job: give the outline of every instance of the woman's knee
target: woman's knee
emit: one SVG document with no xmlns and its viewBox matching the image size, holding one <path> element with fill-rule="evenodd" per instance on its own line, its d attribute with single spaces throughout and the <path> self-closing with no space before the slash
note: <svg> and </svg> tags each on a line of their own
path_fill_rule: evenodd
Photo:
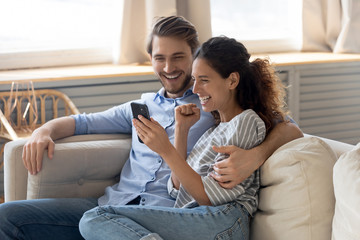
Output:
<svg viewBox="0 0 360 240">
<path fill-rule="evenodd" d="M 99 217 L 97 209 L 97 207 L 96 207 L 85 212 L 80 220 L 79 225 L 79 229 L 82 236 L 86 239 L 90 239 L 93 233 L 92 231 L 97 228 L 96 223 L 96 218 L 98 218 Z"/>
</svg>

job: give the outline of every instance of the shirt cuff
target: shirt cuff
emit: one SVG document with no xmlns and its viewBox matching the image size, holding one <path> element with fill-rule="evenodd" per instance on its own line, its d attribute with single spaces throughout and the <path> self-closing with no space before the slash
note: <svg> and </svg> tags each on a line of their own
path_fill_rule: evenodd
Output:
<svg viewBox="0 0 360 240">
<path fill-rule="evenodd" d="M 167 187 L 169 195 L 173 198 L 176 199 L 179 192 L 180 191 L 175 188 L 174 187 L 171 177 L 171 174 L 167 184 Z"/>
<path fill-rule="evenodd" d="M 87 127 L 85 118 L 85 114 L 78 114 L 76 115 L 70 115 L 75 121 L 75 130 L 74 135 L 79 135 L 88 133 L 87 132 Z"/>
</svg>

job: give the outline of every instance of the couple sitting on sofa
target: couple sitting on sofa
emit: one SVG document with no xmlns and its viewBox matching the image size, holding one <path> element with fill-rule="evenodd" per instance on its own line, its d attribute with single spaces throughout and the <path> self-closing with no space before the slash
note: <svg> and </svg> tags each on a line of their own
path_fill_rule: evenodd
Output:
<svg viewBox="0 0 360 240">
<path fill-rule="evenodd" d="M 75 134 L 100 133 L 133 133 L 132 148 L 129 159 L 122 170 L 120 182 L 105 190 L 105 195 L 99 199 L 49 199 L 5 203 L 0 206 L 0 239 L 18 239 L 81 238 L 78 228 L 79 220 L 81 233 L 87 239 L 118 239 L 122 236 L 126 239 L 172 239 L 213 238 L 220 237 L 249 239 L 249 216 L 256 212 L 259 181 L 258 167 L 280 146 L 302 135 L 301 131 L 293 124 L 285 121 L 282 108 L 283 90 L 268 62 L 263 60 L 248 61 L 250 56 L 243 45 L 232 39 L 221 37 L 210 39 L 197 50 L 198 44 L 196 29 L 181 17 L 159 18 L 154 27 L 147 47 L 154 69 L 164 87 L 157 94 L 144 94 L 139 102 L 147 103 L 153 120 L 139 119 L 143 122 L 133 121 L 129 102 L 100 113 L 79 115 L 52 120 L 35 131 L 24 148 L 23 154 L 24 164 L 31 174 L 40 172 L 43 152 L 47 147 L 50 158 L 54 152 L 54 140 Z M 225 147 L 211 147 L 214 145 L 237 145 Z M 170 222 L 176 223 L 170 228 L 165 225 Z M 138 142 L 137 134 L 145 144 Z M 184 162 L 189 152 L 188 163 Z M 265 133 L 269 133 L 264 143 Z"/>
</svg>

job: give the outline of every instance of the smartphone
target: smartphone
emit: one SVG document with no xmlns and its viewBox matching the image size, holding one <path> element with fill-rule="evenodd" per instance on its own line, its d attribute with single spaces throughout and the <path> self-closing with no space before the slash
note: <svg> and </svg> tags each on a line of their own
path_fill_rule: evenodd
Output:
<svg viewBox="0 0 360 240">
<path fill-rule="evenodd" d="M 147 105 L 145 104 L 141 104 L 132 102 L 131 105 L 131 106 L 133 117 L 134 118 L 138 119 L 138 115 L 141 115 L 150 120 L 150 117 Z M 142 143 L 144 142 L 138 137 L 139 142 Z"/>
</svg>

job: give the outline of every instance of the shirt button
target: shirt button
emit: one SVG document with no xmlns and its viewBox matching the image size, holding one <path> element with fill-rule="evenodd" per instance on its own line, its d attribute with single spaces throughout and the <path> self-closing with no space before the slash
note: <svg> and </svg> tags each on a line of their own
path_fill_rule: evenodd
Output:
<svg viewBox="0 0 360 240">
<path fill-rule="evenodd" d="M 151 177 L 153 178 L 150 180 L 154 181 L 155 179 L 155 177 Z"/>
<path fill-rule="evenodd" d="M 160 158 L 158 161 L 158 163 L 161 163 L 162 162 Z"/>
<path fill-rule="evenodd" d="M 145 202 L 145 198 L 142 198 L 141 201 L 144 202 Z"/>
</svg>

